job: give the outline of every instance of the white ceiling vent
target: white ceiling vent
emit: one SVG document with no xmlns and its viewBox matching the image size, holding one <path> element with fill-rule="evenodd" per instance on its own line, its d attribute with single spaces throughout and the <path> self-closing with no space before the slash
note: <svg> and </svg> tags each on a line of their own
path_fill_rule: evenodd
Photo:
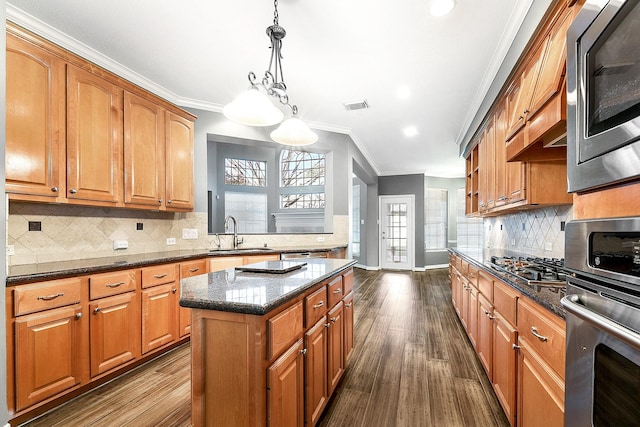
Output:
<svg viewBox="0 0 640 427">
<path fill-rule="evenodd" d="M 344 106 L 347 111 L 357 110 L 370 108 L 370 107 L 366 99 L 363 99 L 365 100 L 347 103 L 343 103 Z"/>
</svg>

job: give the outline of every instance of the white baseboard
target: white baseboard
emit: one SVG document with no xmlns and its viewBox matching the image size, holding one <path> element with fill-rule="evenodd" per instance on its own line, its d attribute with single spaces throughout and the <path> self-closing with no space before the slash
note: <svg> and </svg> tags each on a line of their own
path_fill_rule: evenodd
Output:
<svg viewBox="0 0 640 427">
<path fill-rule="evenodd" d="M 423 272 L 425 271 L 425 267 L 416 267 L 411 271 L 418 272 Z"/>
<path fill-rule="evenodd" d="M 380 267 L 378 266 L 367 266 L 360 264 L 355 264 L 354 267 L 370 271 L 376 271 L 380 270 Z"/>
<path fill-rule="evenodd" d="M 435 269 L 448 268 L 449 264 L 440 264 L 436 265 L 431 265 L 425 266 L 423 271 L 426 270 Z"/>
</svg>

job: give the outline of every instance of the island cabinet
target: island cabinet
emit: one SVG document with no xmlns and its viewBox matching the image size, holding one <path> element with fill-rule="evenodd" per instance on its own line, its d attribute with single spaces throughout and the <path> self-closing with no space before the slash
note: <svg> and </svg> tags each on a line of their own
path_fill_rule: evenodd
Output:
<svg viewBox="0 0 640 427">
<path fill-rule="evenodd" d="M 450 259 L 452 302 L 482 365 L 511 426 L 563 426 L 564 408 L 564 369 L 565 329 L 564 320 L 542 307 L 516 289 L 481 268 L 477 270 L 477 282 L 475 286 L 469 279 L 469 273 L 477 268 L 454 255 Z"/>
<path fill-rule="evenodd" d="M 188 211 L 193 209 L 193 146 L 195 117 L 164 100 L 85 60 L 13 24 L 7 23 L 7 59 L 6 172 L 6 187 L 10 200 L 18 200 L 157 210 Z"/>
<path fill-rule="evenodd" d="M 226 272 L 212 272 L 206 276 L 184 281 L 181 305 L 192 306 L 192 424 L 202 426 L 312 426 L 316 424 L 344 373 L 347 359 L 345 349 L 352 347 L 353 325 L 352 315 L 345 315 L 345 306 L 349 303 L 349 310 L 353 310 L 352 261 L 343 260 L 317 259 L 307 263 L 341 267 L 317 284 L 304 287 L 289 297 L 276 297 L 274 306 L 262 313 L 262 309 L 245 305 L 237 300 L 227 307 L 210 290 L 220 281 L 227 283 L 223 293 L 226 297 L 241 289 L 262 289 L 261 280 L 275 280 L 272 274 Z M 282 283 L 295 287 L 310 280 L 292 273 L 283 274 Z M 203 302 L 199 296 L 202 291 L 209 295 L 209 302 Z M 212 304 L 212 308 L 197 308 L 203 304 Z M 313 267 L 304 274 L 315 275 Z M 280 287 L 276 282 L 267 286 Z M 290 291 L 281 289 L 286 294 Z"/>
<path fill-rule="evenodd" d="M 197 260 L 180 263 L 180 280 L 198 275 L 205 274 L 208 272 L 208 263 L 206 259 Z M 182 307 L 178 306 L 179 337 L 189 336 L 191 328 L 191 313 L 189 308 Z M 180 287 L 179 281 L 177 284 L 178 290 Z"/>
</svg>

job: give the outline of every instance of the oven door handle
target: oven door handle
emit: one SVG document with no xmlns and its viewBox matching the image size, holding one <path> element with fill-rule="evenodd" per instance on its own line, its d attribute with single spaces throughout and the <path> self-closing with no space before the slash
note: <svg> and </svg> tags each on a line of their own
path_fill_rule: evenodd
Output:
<svg viewBox="0 0 640 427">
<path fill-rule="evenodd" d="M 587 308 L 581 303 L 578 295 L 567 295 L 561 299 L 561 303 L 568 312 L 594 325 L 600 329 L 612 335 L 618 339 L 640 350 L 640 335 L 632 330 L 624 327 L 601 315 Z"/>
</svg>

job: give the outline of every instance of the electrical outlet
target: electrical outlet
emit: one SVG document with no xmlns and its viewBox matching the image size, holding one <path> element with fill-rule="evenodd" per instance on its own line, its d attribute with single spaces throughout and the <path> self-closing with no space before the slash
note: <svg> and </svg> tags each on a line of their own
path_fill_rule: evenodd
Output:
<svg viewBox="0 0 640 427">
<path fill-rule="evenodd" d="M 516 241 L 515 239 L 511 239 L 511 246 L 515 246 L 516 245 Z"/>
<path fill-rule="evenodd" d="M 182 239 L 188 240 L 189 239 L 197 239 L 198 237 L 198 229 L 182 229 Z"/>
<path fill-rule="evenodd" d="M 176 238 L 167 238 L 166 241 L 166 245 L 175 245 L 176 243 Z"/>
<path fill-rule="evenodd" d="M 545 241 L 544 246 L 545 251 L 552 251 L 552 242 L 546 242 Z"/>
<path fill-rule="evenodd" d="M 11 255 L 15 255 L 15 250 L 14 245 L 7 245 L 6 248 L 6 255 L 11 256 Z"/>
<path fill-rule="evenodd" d="M 128 240 L 115 240 L 113 243 L 113 248 L 114 250 L 127 249 L 128 247 Z"/>
</svg>

